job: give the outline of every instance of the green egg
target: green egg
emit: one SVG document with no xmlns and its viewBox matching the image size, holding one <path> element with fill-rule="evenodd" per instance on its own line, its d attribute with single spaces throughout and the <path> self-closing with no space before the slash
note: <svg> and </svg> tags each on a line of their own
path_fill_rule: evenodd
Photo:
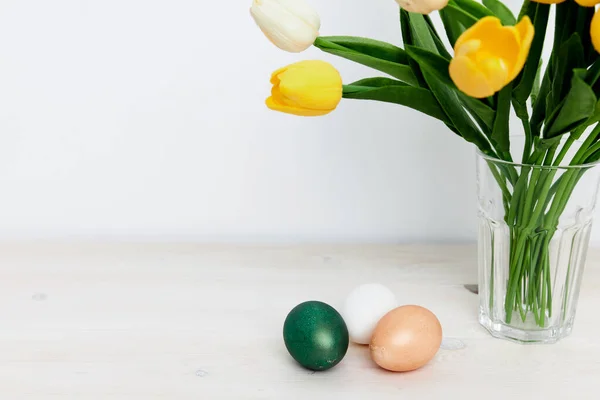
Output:
<svg viewBox="0 0 600 400">
<path fill-rule="evenodd" d="M 349 336 L 347 327 L 341 315 L 332 307 L 322 302 L 316 301 L 309 301 L 298 305 L 288 314 L 283 327 L 283 335 L 285 344 L 290 355 L 302 366 L 312 371 L 324 371 L 336 366 L 344 357 L 348 349 L 349 343 Z"/>
</svg>

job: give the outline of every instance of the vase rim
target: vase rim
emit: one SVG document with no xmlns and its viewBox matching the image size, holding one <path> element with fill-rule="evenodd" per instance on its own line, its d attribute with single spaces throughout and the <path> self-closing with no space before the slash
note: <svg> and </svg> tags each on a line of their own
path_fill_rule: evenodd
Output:
<svg viewBox="0 0 600 400">
<path fill-rule="evenodd" d="M 496 164 L 501 164 L 524 168 L 540 169 L 549 170 L 573 170 L 590 169 L 600 165 L 600 159 L 594 162 L 582 164 L 574 165 L 561 165 L 557 166 L 547 165 L 530 164 L 524 163 L 507 161 L 502 159 L 484 154 L 481 150 L 477 148 L 476 151 L 478 156 L 488 161 L 492 162 Z"/>
</svg>

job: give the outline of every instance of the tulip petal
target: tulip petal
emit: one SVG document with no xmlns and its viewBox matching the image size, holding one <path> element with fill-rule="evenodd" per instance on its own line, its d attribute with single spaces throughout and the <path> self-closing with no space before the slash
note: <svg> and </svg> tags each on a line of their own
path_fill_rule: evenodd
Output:
<svg viewBox="0 0 600 400">
<path fill-rule="evenodd" d="M 468 56 L 472 53 L 476 52 L 477 51 L 481 48 L 481 40 L 477 39 L 472 39 L 462 43 L 460 47 L 457 47 L 456 56 Z"/>
<path fill-rule="evenodd" d="M 291 52 L 300 52 L 305 50 L 313 44 L 317 36 L 320 23 L 317 23 L 319 18 L 315 13 L 308 5 L 295 7 L 302 8 L 302 12 L 290 7 L 289 1 L 275 0 L 255 0 L 255 1 L 250 11 L 258 26 L 268 39 L 275 45 L 283 50 Z M 303 11 L 307 15 L 302 14 Z M 306 11 L 306 8 L 311 11 Z"/>
<path fill-rule="evenodd" d="M 271 96 L 273 99 L 273 101 L 280 105 L 285 106 L 292 107 L 298 109 L 318 110 L 323 109 L 330 109 L 322 107 L 320 108 L 315 108 L 307 107 L 306 104 L 298 103 L 292 99 L 285 97 L 278 86 L 274 86 L 271 91 Z"/>
<path fill-rule="evenodd" d="M 318 32 L 320 30 L 321 24 L 320 17 L 316 11 L 304 1 L 296 0 L 275 0 L 292 14 L 298 17 L 304 21 L 308 25 Z M 272 0 L 254 0 L 259 2 L 264 1 L 274 1 Z"/>
<path fill-rule="evenodd" d="M 600 53 L 600 11 L 599 9 L 594 15 L 591 22 L 590 31 L 591 38 L 593 46 L 594 47 L 596 51 Z"/>
<path fill-rule="evenodd" d="M 272 90 L 271 91 L 271 96 L 276 103 L 284 105 L 293 107 L 297 107 L 298 106 L 294 103 L 286 99 L 284 95 L 281 92 L 278 86 L 273 86 Z"/>
<path fill-rule="evenodd" d="M 290 65 L 284 73 L 279 74 L 280 83 L 279 90 L 286 99 L 303 108 L 307 108 L 317 110 L 330 110 L 336 108 L 342 97 L 342 80 L 338 71 L 326 62 L 316 60 L 314 61 L 305 61 Z"/>
<path fill-rule="evenodd" d="M 498 19 L 490 16 L 481 19 L 464 32 L 462 34 L 455 42 L 455 50 L 462 46 L 465 42 L 474 39 L 480 39 L 479 35 L 478 33 L 482 26 L 485 28 L 489 25 L 486 30 L 495 29 L 500 23 Z"/>
<path fill-rule="evenodd" d="M 557 4 L 562 3 L 567 0 L 531 0 L 538 3 L 547 4 Z"/>
<path fill-rule="evenodd" d="M 306 109 L 290 106 L 277 102 L 277 100 L 272 97 L 266 99 L 266 104 L 269 109 L 299 116 L 321 116 L 330 113 L 334 109 L 326 110 L 318 110 Z"/>
<path fill-rule="evenodd" d="M 498 57 L 504 59 L 507 65 L 512 66 L 516 64 L 520 49 L 520 38 L 519 33 L 515 27 L 502 26 L 500 20 L 496 17 L 487 16 L 483 18 L 463 33 L 459 38 L 455 44 L 455 52 L 460 54 L 460 48 L 465 42 L 476 39 L 481 41 L 481 46 L 480 51 L 487 52 L 494 54 Z"/>
<path fill-rule="evenodd" d="M 501 90 L 509 81 L 508 79 L 509 73 L 508 67 L 504 61 L 500 58 L 494 57 L 486 57 L 488 58 L 483 58 L 477 62 L 477 66 L 482 73 L 486 76 L 487 83 L 494 92 Z"/>
<path fill-rule="evenodd" d="M 279 76 L 282 73 L 286 71 L 288 67 L 286 66 L 287 67 L 283 67 L 273 72 L 271 76 L 270 83 L 274 85 L 279 84 L 280 81 Z"/>
<path fill-rule="evenodd" d="M 595 7 L 596 5 L 600 4 L 600 0 L 575 0 L 577 4 L 578 4 L 583 7 Z"/>
<path fill-rule="evenodd" d="M 417 13 L 427 15 L 434 11 L 441 10 L 448 4 L 448 0 L 429 0 L 425 1 L 421 0 L 395 0 L 400 6 L 403 9 L 409 12 Z"/>
<path fill-rule="evenodd" d="M 266 100 L 266 104 L 270 109 L 300 116 L 315 116 L 326 115 L 335 109 L 341 100 L 343 91 L 341 77 L 339 73 L 331 64 L 317 60 L 311 60 L 295 63 L 274 72 L 271 78 L 273 85 L 270 97 Z"/>
<path fill-rule="evenodd" d="M 494 95 L 496 90 L 491 87 L 485 74 L 479 70 L 475 64 L 469 57 L 463 56 L 458 56 L 452 60 L 449 67 L 449 71 L 451 78 L 460 90 L 472 97 L 479 98 L 483 98 Z"/>
</svg>

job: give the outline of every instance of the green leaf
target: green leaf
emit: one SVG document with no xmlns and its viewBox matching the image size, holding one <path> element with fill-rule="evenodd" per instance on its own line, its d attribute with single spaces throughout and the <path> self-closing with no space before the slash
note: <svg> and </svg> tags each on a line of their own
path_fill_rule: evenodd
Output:
<svg viewBox="0 0 600 400">
<path fill-rule="evenodd" d="M 367 78 L 359 80 L 350 84 L 349 86 L 374 88 L 389 86 L 406 86 L 406 84 L 400 81 L 384 77 L 374 77 L 372 78 Z"/>
<path fill-rule="evenodd" d="M 523 70 L 515 81 L 515 88 L 513 94 L 514 99 L 522 105 L 525 105 L 527 99 L 530 95 L 539 69 L 539 65 L 542 53 L 546 31 L 550 6 L 545 4 L 535 3 L 530 3 L 527 11 L 528 15 L 533 22 L 535 34 L 527 60 Z"/>
<path fill-rule="evenodd" d="M 586 121 L 584 125 L 586 126 L 590 126 L 595 124 L 599 122 L 600 120 L 600 100 L 597 102 L 593 113 L 587 121 Z"/>
<path fill-rule="evenodd" d="M 531 2 L 531 0 L 525 0 L 522 5 L 519 13 L 517 19 L 519 21 L 521 20 L 523 16 L 525 16 L 529 7 L 529 5 Z"/>
<path fill-rule="evenodd" d="M 599 59 L 600 59 L 600 55 L 595 49 L 593 46 L 586 46 L 583 47 L 587 49 L 587 54 L 586 61 L 588 65 L 592 65 L 593 64 Z M 590 36 L 590 41 L 591 39 L 591 34 Z"/>
<path fill-rule="evenodd" d="M 459 7 L 454 3 L 450 2 L 443 10 L 449 19 L 453 20 L 457 23 L 459 23 L 463 26 L 465 30 L 469 28 L 477 22 L 478 18 L 467 12 Z"/>
<path fill-rule="evenodd" d="M 405 9 L 400 8 L 400 20 L 403 42 L 405 46 L 414 44 L 414 40 L 410 28 L 410 19 L 409 14 Z"/>
<path fill-rule="evenodd" d="M 600 158 L 600 150 L 597 150 L 585 160 L 584 161 L 583 163 L 593 163 L 599 160 Z"/>
<path fill-rule="evenodd" d="M 454 133 L 458 136 L 462 138 L 461 134 L 458 131 L 455 127 L 448 123 L 444 124 Z"/>
<path fill-rule="evenodd" d="M 439 14 L 445 29 L 447 37 L 452 47 L 454 47 L 456 41 L 465 30 L 465 29 L 456 19 L 449 15 L 449 14 L 445 9 L 440 10 Z"/>
<path fill-rule="evenodd" d="M 321 49 L 324 51 L 329 53 L 358 63 L 380 71 L 388 74 L 410 85 L 418 85 L 418 81 L 409 66 L 378 59 L 355 52 L 330 49 Z"/>
<path fill-rule="evenodd" d="M 483 18 L 487 16 L 494 16 L 494 13 L 483 5 L 475 1 L 471 0 L 451 0 L 450 3 L 455 4 L 460 8 L 476 18 L 479 19 Z"/>
<path fill-rule="evenodd" d="M 500 19 L 503 25 L 510 26 L 516 25 L 517 21 L 510 9 L 503 3 L 498 0 L 483 0 L 483 5 L 489 9 L 495 15 Z"/>
<path fill-rule="evenodd" d="M 493 155 L 494 151 L 486 138 L 473 123 L 469 116 L 462 107 L 456 93 L 442 82 L 439 81 L 435 76 L 431 75 L 426 71 L 424 71 L 424 76 L 430 87 L 432 92 L 453 125 L 464 139 L 474 144 L 485 154 Z"/>
<path fill-rule="evenodd" d="M 578 11 L 580 7 L 575 1 L 565 1 L 559 4 L 556 4 L 555 23 L 555 29 L 553 51 L 551 59 L 551 63 L 554 64 L 560 57 L 558 52 L 564 42 L 568 40 L 571 34 L 576 31 L 575 27 Z"/>
<path fill-rule="evenodd" d="M 495 154 L 488 140 L 474 124 L 471 118 L 464 109 L 453 86 L 449 86 L 447 81 L 443 81 L 438 76 L 448 70 L 447 67 L 436 71 L 435 75 L 429 68 L 422 68 L 420 68 L 426 81 L 437 101 L 447 116 L 451 123 L 465 140 L 475 144 L 486 154 Z M 442 60 L 447 63 L 448 61 L 437 54 L 437 50 L 435 43 L 427 26 L 427 23 L 421 14 L 409 13 L 411 30 L 415 44 L 420 47 L 419 54 L 424 55 L 423 51 L 428 51 L 437 57 L 438 62 Z M 410 56 L 417 54 L 414 47 L 411 48 Z M 423 66 L 429 66 L 429 63 L 423 63 Z M 430 55 L 426 55 L 429 59 L 433 59 Z"/>
<path fill-rule="evenodd" d="M 570 82 L 573 75 L 573 69 L 585 67 L 584 51 L 579 34 L 573 33 L 567 41 L 562 44 L 559 50 L 555 66 L 554 75 L 552 79 L 552 99 L 551 106 L 554 110 L 558 104 L 563 101 L 569 89 L 569 85 L 564 83 Z"/>
<path fill-rule="evenodd" d="M 480 126 L 483 124 L 487 130 L 491 132 L 496 115 L 496 111 L 484 103 L 482 100 L 471 97 L 461 92 L 458 92 L 458 96 L 463 104 L 478 120 Z"/>
<path fill-rule="evenodd" d="M 400 84 L 380 87 L 370 87 L 349 85 L 345 85 L 343 97 L 350 99 L 373 100 L 398 104 L 406 106 L 436 118 L 446 123 L 450 123 L 446 115 L 437 102 L 435 98 L 429 90 L 422 88 L 418 88 Z"/>
<path fill-rule="evenodd" d="M 552 91 L 550 91 L 547 96 L 546 104 L 545 109 L 545 120 L 544 122 L 547 126 L 550 119 L 550 117 L 556 109 L 555 104 L 553 100 L 554 96 Z"/>
<path fill-rule="evenodd" d="M 451 79 L 449 73 L 449 60 L 436 53 L 426 50 L 420 47 L 407 45 L 406 48 L 407 54 L 418 63 L 422 70 L 426 70 L 437 77 L 443 82 L 450 87 L 455 88 L 455 84 Z"/>
<path fill-rule="evenodd" d="M 544 139 L 553 138 L 573 130 L 594 115 L 598 100 L 593 90 L 585 81 L 587 70 L 583 69 L 576 69 L 573 73 L 571 83 L 571 87 L 566 97 L 552 113 L 547 123 L 544 134 Z"/>
<path fill-rule="evenodd" d="M 438 53 L 449 60 L 453 58 L 447 50 L 438 33 L 429 15 L 425 15 L 424 18 L 427 23 L 428 27 L 429 27 L 430 33 L 435 43 L 436 48 Z"/>
<path fill-rule="evenodd" d="M 400 7 L 400 22 L 403 41 L 405 46 L 414 44 L 414 42 L 410 26 L 410 20 L 409 13 Z M 422 73 L 417 63 L 413 59 L 409 57 L 409 64 L 418 82 L 420 87 L 429 88 L 423 77 Z"/>
<path fill-rule="evenodd" d="M 532 106 L 534 105 L 537 100 L 540 91 L 541 79 L 541 74 L 543 67 L 543 62 L 544 61 L 540 60 L 536 74 L 531 92 L 531 102 Z"/>
<path fill-rule="evenodd" d="M 596 101 L 596 108 L 594 108 L 594 114 L 591 115 L 589 122 L 588 120 L 589 125 L 595 124 L 596 122 L 600 121 L 600 101 L 599 99 L 597 103 Z"/>
<path fill-rule="evenodd" d="M 510 83 L 500 91 L 498 95 L 498 107 L 495 118 L 491 135 L 491 139 L 495 143 L 498 150 L 502 152 L 506 152 L 510 151 L 509 123 L 511 99 L 512 86 Z"/>
<path fill-rule="evenodd" d="M 456 87 L 449 74 L 449 61 L 439 55 L 415 46 L 406 46 L 406 50 L 409 56 L 417 62 L 422 70 L 434 76 L 443 84 L 457 92 L 461 102 L 471 112 L 484 124 L 487 129 L 491 130 L 495 116 L 495 111 L 480 100 L 471 97 L 459 91 Z"/>
<path fill-rule="evenodd" d="M 414 41 L 414 44 L 425 49 L 438 53 L 436 45 L 428 25 L 423 15 L 416 13 L 408 13 L 409 17 L 412 37 Z"/>
<path fill-rule="evenodd" d="M 545 118 L 547 107 L 550 103 L 549 99 L 550 95 L 551 83 L 550 74 L 551 73 L 547 72 L 542 80 L 539 94 L 533 106 L 533 111 L 531 119 L 531 126 L 533 135 L 537 137 L 541 136 L 541 131 Z"/>
<path fill-rule="evenodd" d="M 408 64 L 408 59 L 404 50 L 389 43 L 361 37 L 345 36 L 321 36 L 320 39 L 331 43 L 334 43 L 348 49 L 383 60 L 391 61 L 401 64 Z"/>
<path fill-rule="evenodd" d="M 372 68 L 388 74 L 410 85 L 418 85 L 417 79 L 413 73 L 410 66 L 386 60 L 381 59 L 368 55 L 360 53 L 319 37 L 315 41 L 314 45 L 323 51 L 358 63 Z"/>
<path fill-rule="evenodd" d="M 594 86 L 600 77 L 600 59 L 598 59 L 592 64 L 587 72 L 586 77 L 586 81 L 590 86 Z"/>
</svg>

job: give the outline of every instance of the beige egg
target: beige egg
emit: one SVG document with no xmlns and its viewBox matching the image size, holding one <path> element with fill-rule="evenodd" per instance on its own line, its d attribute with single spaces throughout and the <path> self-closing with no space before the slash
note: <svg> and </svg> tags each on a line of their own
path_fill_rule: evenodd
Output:
<svg viewBox="0 0 600 400">
<path fill-rule="evenodd" d="M 427 364 L 435 355 L 440 347 L 442 339 L 442 328 L 440 322 L 432 312 L 425 308 L 413 305 L 407 305 L 395 309 L 387 313 L 378 323 L 373 334 L 370 345 L 371 358 L 381 367 L 390 371 L 403 372 L 415 370 Z"/>
</svg>

